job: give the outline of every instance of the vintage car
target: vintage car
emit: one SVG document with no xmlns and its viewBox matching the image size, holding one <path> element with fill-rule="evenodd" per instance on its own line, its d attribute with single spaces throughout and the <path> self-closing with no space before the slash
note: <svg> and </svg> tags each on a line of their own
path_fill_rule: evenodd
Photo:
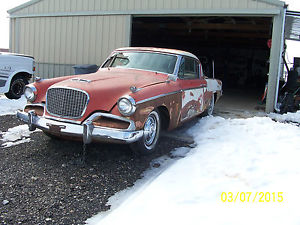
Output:
<svg viewBox="0 0 300 225">
<path fill-rule="evenodd" d="M 29 130 L 40 129 L 50 136 L 77 139 L 86 144 L 97 141 L 102 142 L 129 143 L 133 150 L 145 155 L 154 151 L 158 141 L 161 129 L 166 130 L 172 130 L 191 118 L 200 115 L 212 115 L 215 103 L 222 94 L 222 81 L 215 79 L 209 79 L 203 74 L 202 65 L 196 56 L 188 52 L 168 49 L 137 47 L 115 49 L 96 73 L 81 75 L 68 76 L 44 80 L 39 79 L 25 88 L 25 95 L 28 101 L 23 111 L 18 111 L 17 116 L 29 125 Z"/>
</svg>

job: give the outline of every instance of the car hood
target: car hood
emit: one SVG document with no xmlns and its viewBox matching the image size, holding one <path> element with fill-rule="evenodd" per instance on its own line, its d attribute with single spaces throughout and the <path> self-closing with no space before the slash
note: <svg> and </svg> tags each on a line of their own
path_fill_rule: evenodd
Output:
<svg viewBox="0 0 300 225">
<path fill-rule="evenodd" d="M 145 71 L 132 69 L 110 68 L 99 69 L 96 73 L 91 74 L 74 76 L 70 79 L 65 80 L 55 84 L 50 87 L 66 87 L 71 88 L 80 89 L 88 93 L 90 98 L 88 109 L 87 111 L 101 110 L 106 111 L 110 111 L 117 102 L 119 98 L 125 95 L 131 94 L 130 87 L 134 86 L 138 88 L 142 88 L 153 85 L 165 82 L 167 79 L 167 75 L 159 73 L 149 71 Z"/>
</svg>

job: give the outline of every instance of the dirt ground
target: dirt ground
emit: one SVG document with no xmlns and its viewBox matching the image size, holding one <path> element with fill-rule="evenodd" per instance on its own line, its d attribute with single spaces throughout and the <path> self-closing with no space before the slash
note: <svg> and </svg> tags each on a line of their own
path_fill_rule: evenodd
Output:
<svg viewBox="0 0 300 225">
<path fill-rule="evenodd" d="M 82 143 L 51 139 L 41 132 L 35 132 L 30 136 L 33 141 L 6 148 L 0 146 L 0 224 L 83 224 L 89 218 L 98 213 L 110 209 L 106 204 L 109 197 L 122 190 L 133 185 L 141 176 L 144 171 L 151 167 L 151 161 L 163 155 L 169 155 L 170 151 L 177 147 L 186 146 L 188 143 L 166 136 L 161 138 L 157 152 L 150 156 L 138 157 L 125 145 L 116 145 L 94 144 L 89 146 L 87 158 L 85 165 L 80 164 L 82 149 Z M 0 116 L 0 129 L 3 133 L 10 128 L 22 124 L 15 116 Z"/>
</svg>

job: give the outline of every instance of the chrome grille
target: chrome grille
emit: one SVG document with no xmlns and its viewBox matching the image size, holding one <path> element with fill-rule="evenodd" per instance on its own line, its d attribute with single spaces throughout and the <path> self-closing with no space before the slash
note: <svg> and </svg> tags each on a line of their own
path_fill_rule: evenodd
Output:
<svg viewBox="0 0 300 225">
<path fill-rule="evenodd" d="M 82 116 L 87 106 L 88 102 L 88 95 L 84 92 L 79 90 L 66 88 L 50 88 L 52 89 L 48 89 L 47 94 L 46 104 L 47 110 L 50 114 L 57 116 L 59 116 L 69 118 L 78 118 Z"/>
</svg>

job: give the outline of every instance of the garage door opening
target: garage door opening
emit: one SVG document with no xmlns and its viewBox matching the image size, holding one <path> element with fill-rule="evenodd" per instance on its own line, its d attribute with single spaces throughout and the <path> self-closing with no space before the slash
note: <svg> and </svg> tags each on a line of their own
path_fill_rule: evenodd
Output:
<svg viewBox="0 0 300 225">
<path fill-rule="evenodd" d="M 272 17 L 218 17 L 211 16 L 209 17 L 133 17 L 132 22 L 132 27 L 131 46 L 174 48 L 191 52 L 197 56 L 203 63 L 211 64 L 212 60 L 215 62 L 215 77 L 221 79 L 223 83 L 224 96 L 223 107 L 232 108 L 252 110 L 259 108 L 258 104 L 263 93 L 268 77 L 270 50 L 268 46 L 268 40 L 272 38 Z M 212 68 L 207 68 L 206 72 L 208 76 L 212 76 Z"/>
</svg>

